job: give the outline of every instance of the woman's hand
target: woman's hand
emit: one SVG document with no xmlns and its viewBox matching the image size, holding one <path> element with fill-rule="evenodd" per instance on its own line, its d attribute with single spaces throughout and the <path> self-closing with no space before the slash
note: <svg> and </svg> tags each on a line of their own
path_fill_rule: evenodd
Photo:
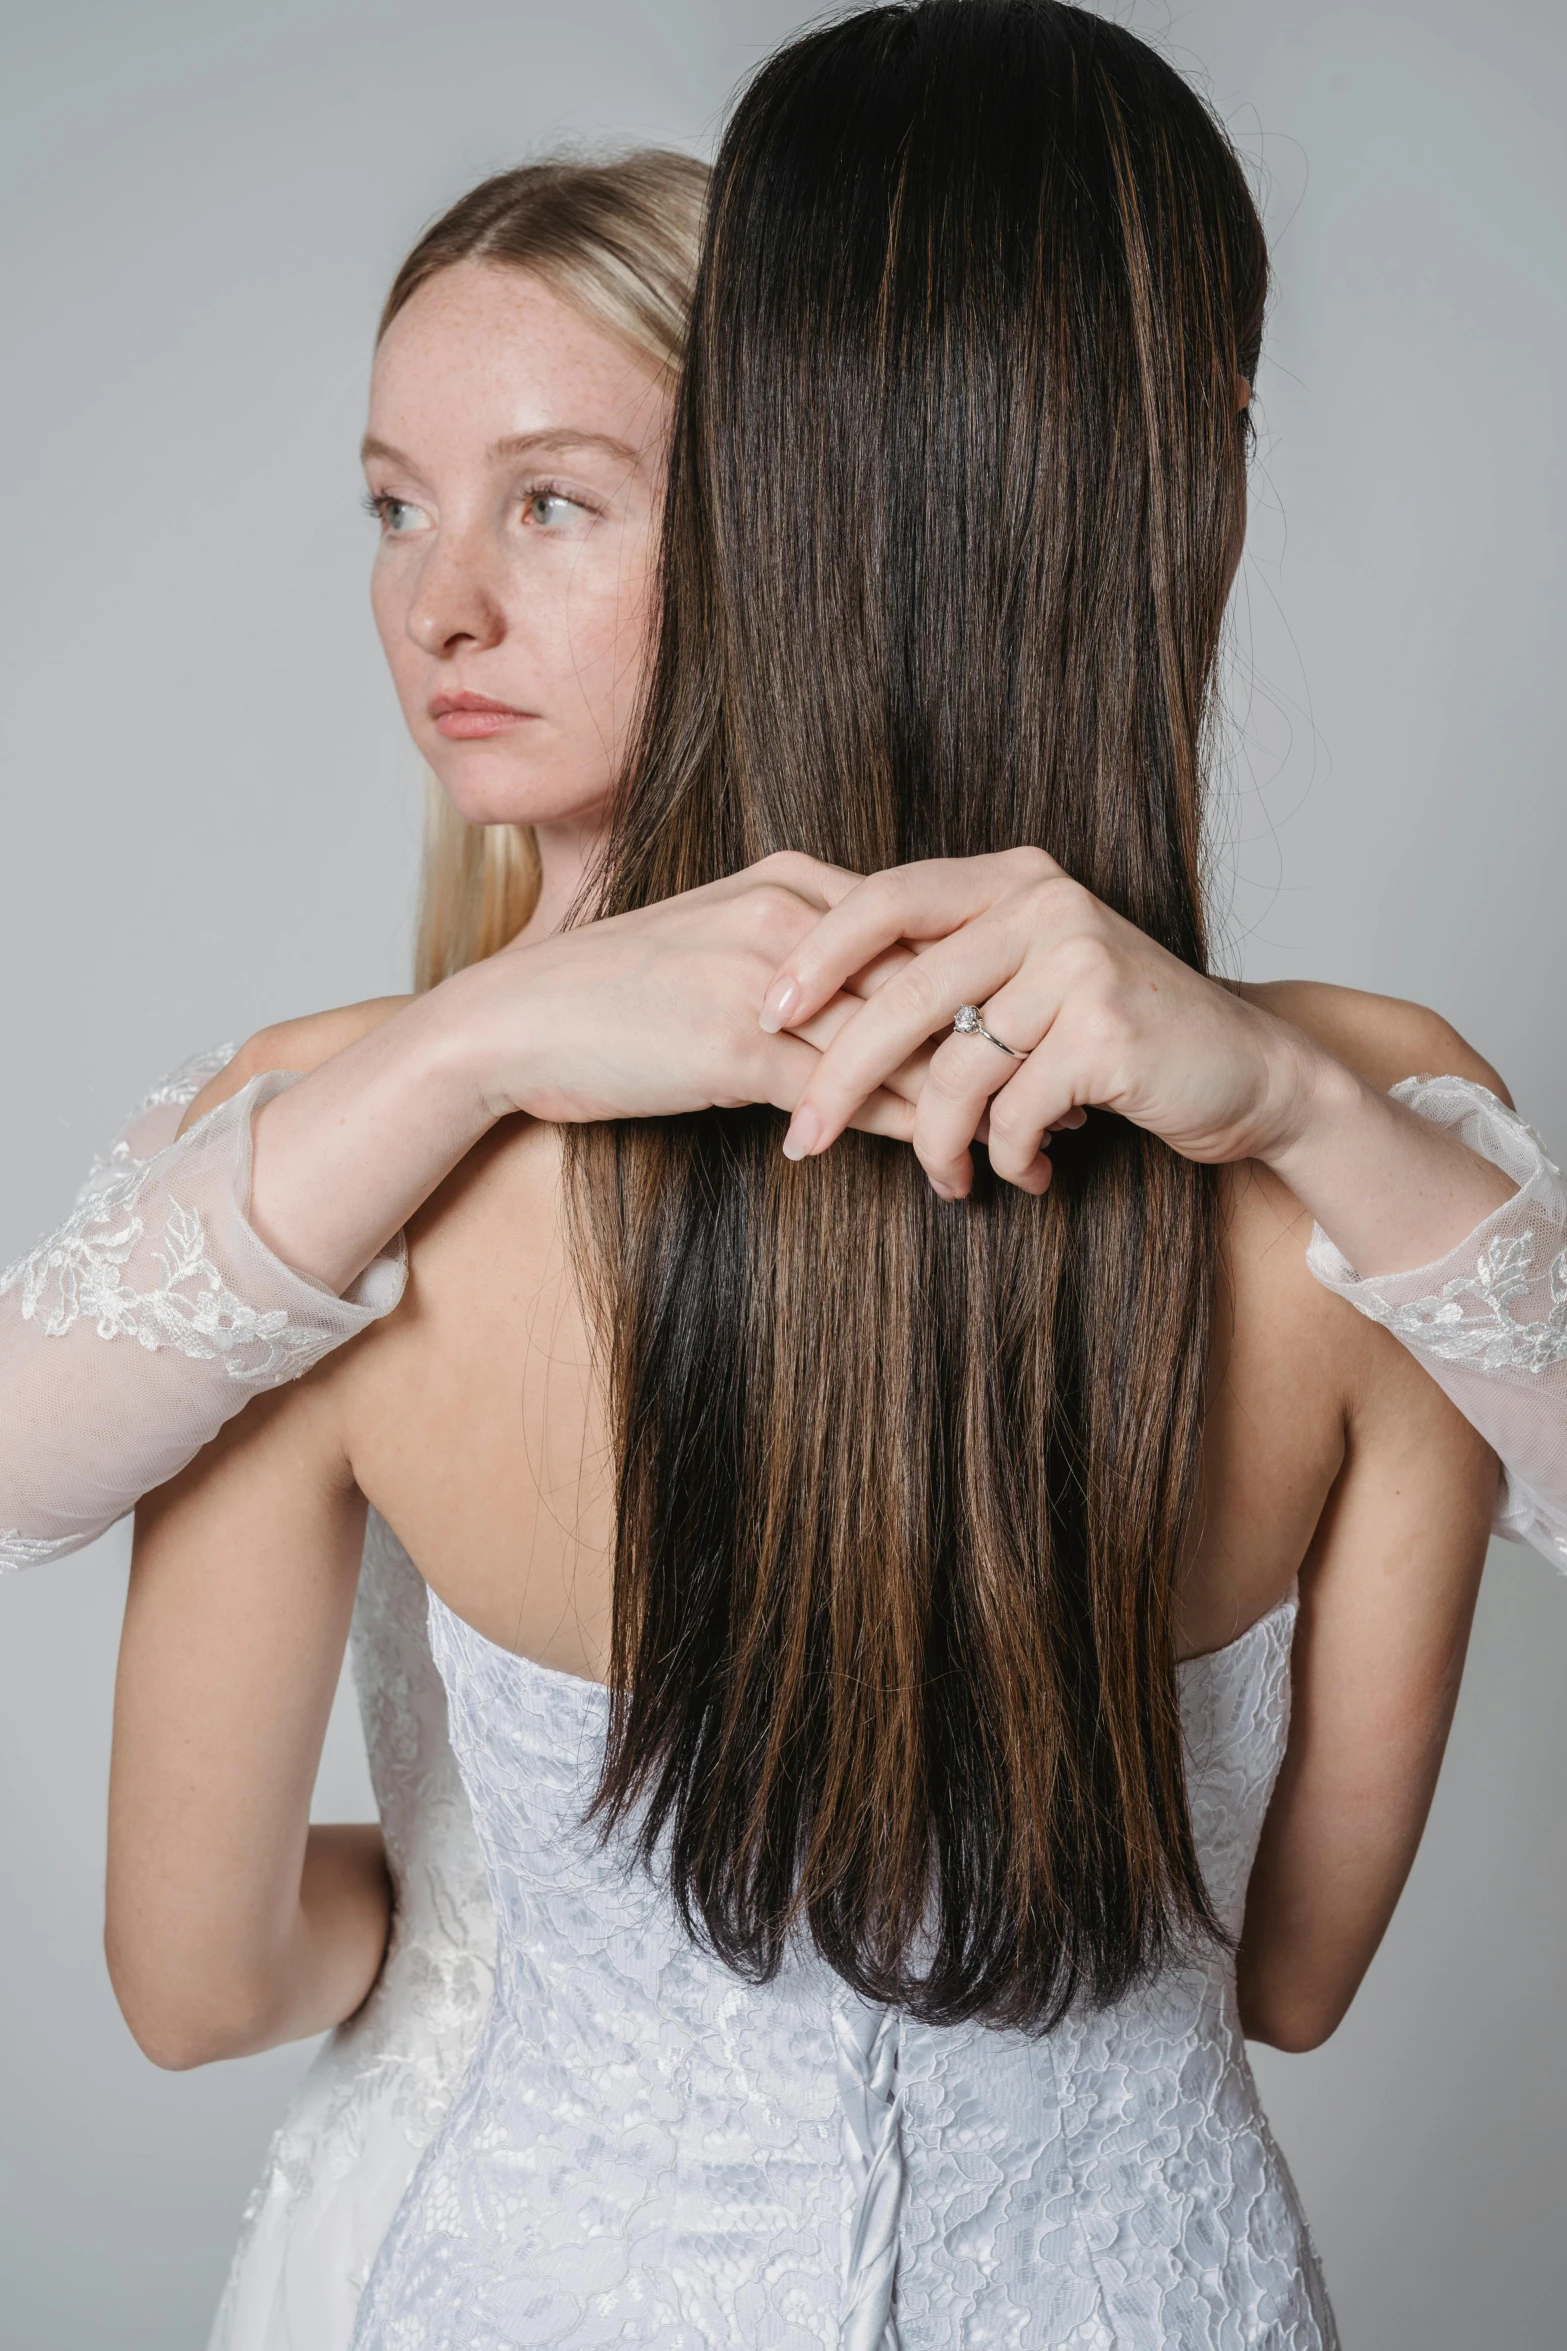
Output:
<svg viewBox="0 0 1567 2351">
<path fill-rule="evenodd" d="M 1469 1077 L 1507 1099 L 1501 1079 L 1442 1019 L 1420 1008 L 1332 989 L 1252 989 L 1211 981 L 1180 962 L 1077 885 L 1043 852 L 1025 848 L 1000 855 L 895 868 L 847 888 L 781 965 L 763 1005 L 763 1025 L 807 1027 L 851 971 L 870 971 L 806 1080 L 784 1149 L 796 1158 L 827 1148 L 863 1100 L 969 1003 L 1014 1055 L 974 1033 L 950 1033 L 931 1051 L 912 1120 L 912 1145 L 942 1197 L 964 1197 L 972 1181 L 971 1142 L 985 1140 L 997 1175 L 1036 1195 L 1050 1184 L 1049 1137 L 1097 1105 L 1123 1115 L 1196 1162 L 1263 1161 L 1363 1273 L 1390 1274 L 1436 1261 L 1512 1195 L 1509 1175 L 1388 1096 L 1387 1086 L 1421 1070 Z M 899 938 L 923 950 L 893 971 L 874 960 Z"/>
<path fill-rule="evenodd" d="M 1313 1052 L 1300 1032 L 1186 966 L 1075 883 L 1041 850 L 1021 849 L 992 856 L 923 862 L 879 873 L 848 888 L 784 959 L 763 1004 L 763 1027 L 806 1034 L 823 1007 L 839 1001 L 846 982 L 903 940 L 921 950 L 847 1008 L 805 1080 L 784 1149 L 795 1158 L 823 1151 L 876 1093 L 970 1003 L 1012 1054 L 978 1034 L 950 1033 L 932 1050 L 912 1119 L 911 1141 L 935 1189 L 946 1199 L 965 1196 L 972 1182 L 971 1142 L 984 1139 L 995 1173 L 1030 1193 L 1049 1185 L 1048 1138 L 1093 1106 L 1110 1109 L 1157 1134 L 1187 1158 L 1213 1162 L 1272 1156 L 1289 1141 L 1309 1096 Z"/>
<path fill-rule="evenodd" d="M 892 939 L 820 997 L 808 1017 L 771 1033 L 758 1024 L 763 995 L 780 962 L 795 951 L 831 905 L 856 886 L 858 877 L 803 855 L 783 853 L 719 881 L 650 906 L 503 950 L 433 993 L 463 1032 L 463 1052 L 493 1116 L 521 1111 L 554 1123 L 655 1116 L 764 1102 L 791 1111 L 824 1049 L 883 977 L 913 956 Z M 848 1120 L 870 1132 L 906 1137 L 925 1056 L 922 1041 L 855 1101 Z"/>
<path fill-rule="evenodd" d="M 555 1122 L 655 1116 L 756 1102 L 792 1109 L 818 1056 L 857 1009 L 859 995 L 911 958 L 891 941 L 783 1035 L 759 1027 L 762 996 L 775 968 L 858 877 L 789 853 L 663 903 L 504 951 L 461 973 L 364 1031 L 263 1107 L 257 1115 L 249 1218 L 258 1236 L 294 1270 L 340 1293 L 497 1119 L 517 1111 Z M 863 1090 L 845 1122 L 906 1140 L 925 1056 L 920 1049 Z"/>
</svg>

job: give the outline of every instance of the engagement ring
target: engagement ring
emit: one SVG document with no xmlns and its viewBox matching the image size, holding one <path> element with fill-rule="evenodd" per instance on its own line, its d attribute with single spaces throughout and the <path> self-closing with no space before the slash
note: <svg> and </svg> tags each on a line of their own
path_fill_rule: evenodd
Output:
<svg viewBox="0 0 1567 2351">
<path fill-rule="evenodd" d="M 1006 1044 L 984 1025 L 978 1006 L 966 1004 L 959 1007 L 954 1017 L 953 1028 L 956 1033 L 979 1036 L 1014 1058 L 1028 1058 L 1027 1053 Z"/>
</svg>

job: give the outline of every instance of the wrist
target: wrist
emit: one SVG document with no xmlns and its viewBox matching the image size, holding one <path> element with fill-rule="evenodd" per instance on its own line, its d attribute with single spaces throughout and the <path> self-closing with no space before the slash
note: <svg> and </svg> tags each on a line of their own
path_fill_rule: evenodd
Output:
<svg viewBox="0 0 1567 2351">
<path fill-rule="evenodd" d="M 1337 1130 L 1346 1119 L 1363 1113 L 1369 1090 L 1353 1072 L 1292 1024 L 1260 1010 L 1263 1074 L 1248 1155 L 1262 1163 L 1288 1183 L 1291 1170 L 1314 1153 L 1324 1137 Z"/>
<path fill-rule="evenodd" d="M 479 1122 L 473 1137 L 502 1118 L 517 1113 L 532 1113 L 545 1088 L 546 1076 L 538 1044 L 547 1024 L 528 1017 L 528 973 L 519 960 L 529 951 L 507 949 L 454 975 L 425 997 L 429 1034 L 426 1050 L 432 1081 L 448 1088 L 455 1099 L 470 1104 L 469 1117 Z"/>
<path fill-rule="evenodd" d="M 482 1093 L 467 1026 L 432 991 L 326 1060 L 258 1111 L 253 1121 L 249 1221 L 257 1236 L 283 1264 L 339 1296 L 500 1115 Z"/>
</svg>

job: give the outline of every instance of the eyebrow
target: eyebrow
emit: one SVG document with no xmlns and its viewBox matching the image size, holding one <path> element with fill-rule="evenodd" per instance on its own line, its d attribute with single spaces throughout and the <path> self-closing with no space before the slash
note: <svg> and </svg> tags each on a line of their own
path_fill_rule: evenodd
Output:
<svg viewBox="0 0 1567 2351">
<path fill-rule="evenodd" d="M 557 428 L 538 432 L 507 436 L 492 443 L 487 453 L 491 459 L 507 460 L 537 454 L 560 454 L 570 450 L 596 450 L 634 466 L 642 453 L 610 436 L 567 428 Z M 402 451 L 370 434 L 361 442 L 361 461 L 377 458 L 417 471 L 412 460 Z"/>
</svg>

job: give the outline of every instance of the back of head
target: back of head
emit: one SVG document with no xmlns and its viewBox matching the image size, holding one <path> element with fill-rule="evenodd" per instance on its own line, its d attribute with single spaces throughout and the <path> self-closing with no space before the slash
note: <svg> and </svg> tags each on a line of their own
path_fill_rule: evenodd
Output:
<svg viewBox="0 0 1567 2351">
<path fill-rule="evenodd" d="M 981 1179 L 964 1206 L 936 1202 L 908 1151 L 849 1135 L 822 1162 L 784 1163 L 777 1115 L 760 1110 L 575 1136 L 572 1182 L 611 1340 L 620 1467 L 613 1718 L 601 1803 L 667 1846 L 687 1917 L 733 1964 L 766 1974 L 798 1925 L 850 1982 L 929 2017 L 1048 2023 L 1078 1991 L 1109 2000 L 1210 1919 L 1187 1822 L 1173 1649 L 1173 1595 L 1193 1509 L 1216 1234 L 1214 1179 L 1113 1118 L 1093 1118 L 1042 1202 Z M 1255 365 L 1267 272 L 1260 227 L 1234 153 L 1194 93 L 1132 35 L 1054 0 L 912 0 L 816 30 L 768 63 L 738 107 L 717 162 L 673 452 L 660 651 L 641 750 L 620 799 L 605 872 L 607 908 L 644 903 L 791 846 L 857 869 L 1032 843 L 1188 962 L 1203 965 L 1201 747 L 1225 599 L 1244 520 L 1245 430 L 1236 385 Z"/>
</svg>

